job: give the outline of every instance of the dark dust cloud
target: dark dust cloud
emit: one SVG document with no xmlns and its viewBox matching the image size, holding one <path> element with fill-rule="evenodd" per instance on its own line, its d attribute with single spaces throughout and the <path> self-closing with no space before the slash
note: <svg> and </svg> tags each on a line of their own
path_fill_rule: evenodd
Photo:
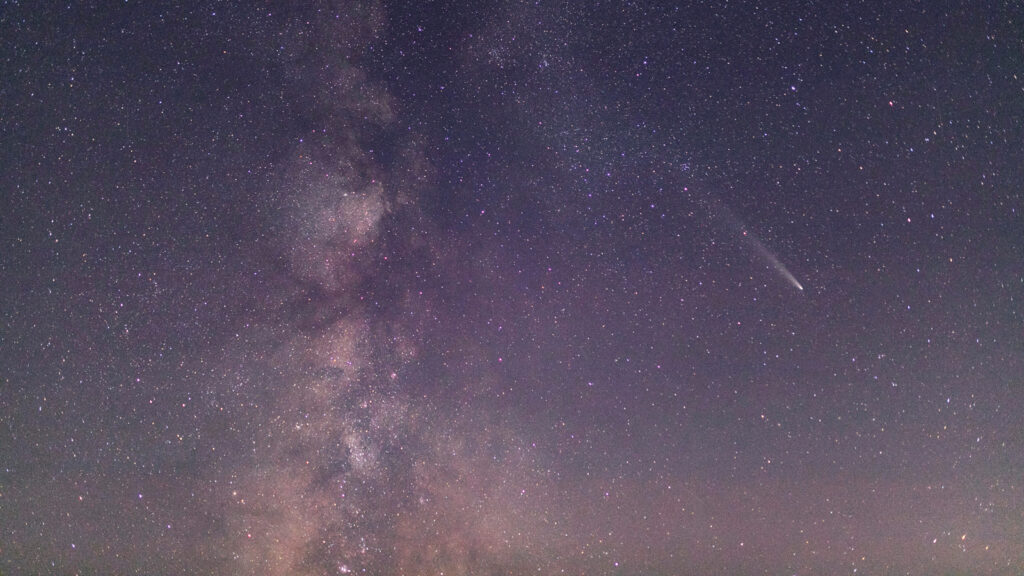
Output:
<svg viewBox="0 0 1024 576">
<path fill-rule="evenodd" d="M 7 3 L 0 15 L 0 574 L 405 575 L 518 574 L 1019 575 L 1024 570 L 1024 9 L 1014 2 L 477 2 Z"/>
</svg>

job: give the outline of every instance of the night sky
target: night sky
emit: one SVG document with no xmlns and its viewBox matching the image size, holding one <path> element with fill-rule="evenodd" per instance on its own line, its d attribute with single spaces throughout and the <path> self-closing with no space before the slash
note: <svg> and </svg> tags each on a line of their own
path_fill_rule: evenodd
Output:
<svg viewBox="0 0 1024 576">
<path fill-rule="evenodd" d="M 4 2 L 0 12 L 0 569 L 3 575 L 778 575 L 1021 575 L 1024 571 L 1024 8 L 1018 2 L 701 2 L 349 1 L 292 3 Z"/>
</svg>

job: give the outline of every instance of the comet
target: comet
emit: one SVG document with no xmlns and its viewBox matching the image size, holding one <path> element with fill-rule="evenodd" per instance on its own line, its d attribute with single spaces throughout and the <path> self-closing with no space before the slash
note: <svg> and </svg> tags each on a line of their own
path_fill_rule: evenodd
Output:
<svg viewBox="0 0 1024 576">
<path fill-rule="evenodd" d="M 778 258 L 772 253 L 755 237 L 744 230 L 743 235 L 754 248 L 756 253 L 776 270 L 787 282 L 800 291 L 804 290 L 803 286 Z"/>
<path fill-rule="evenodd" d="M 708 207 L 710 212 L 714 215 L 716 214 L 723 218 L 730 229 L 739 234 L 746 243 L 751 246 L 755 254 L 778 273 L 786 282 L 798 290 L 803 291 L 803 286 L 781 261 L 751 232 L 749 232 L 743 223 L 728 207 L 721 203 L 712 201 Z"/>
</svg>

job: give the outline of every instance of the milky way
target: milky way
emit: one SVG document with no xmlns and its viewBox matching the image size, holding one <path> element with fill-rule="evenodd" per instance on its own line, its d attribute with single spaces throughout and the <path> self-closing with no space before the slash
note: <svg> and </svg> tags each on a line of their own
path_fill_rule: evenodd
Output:
<svg viewBox="0 0 1024 576">
<path fill-rule="evenodd" d="M 9 6 L 0 11 L 0 187 L 0 574 L 440 575 L 517 574 L 1019 574 L 1024 568 L 1024 377 L 1022 196 L 1020 9 L 1002 4 L 929 6 L 777 6 L 752 2 L 658 3 L 388 2 L 339 1 L 304 4 Z"/>
</svg>

